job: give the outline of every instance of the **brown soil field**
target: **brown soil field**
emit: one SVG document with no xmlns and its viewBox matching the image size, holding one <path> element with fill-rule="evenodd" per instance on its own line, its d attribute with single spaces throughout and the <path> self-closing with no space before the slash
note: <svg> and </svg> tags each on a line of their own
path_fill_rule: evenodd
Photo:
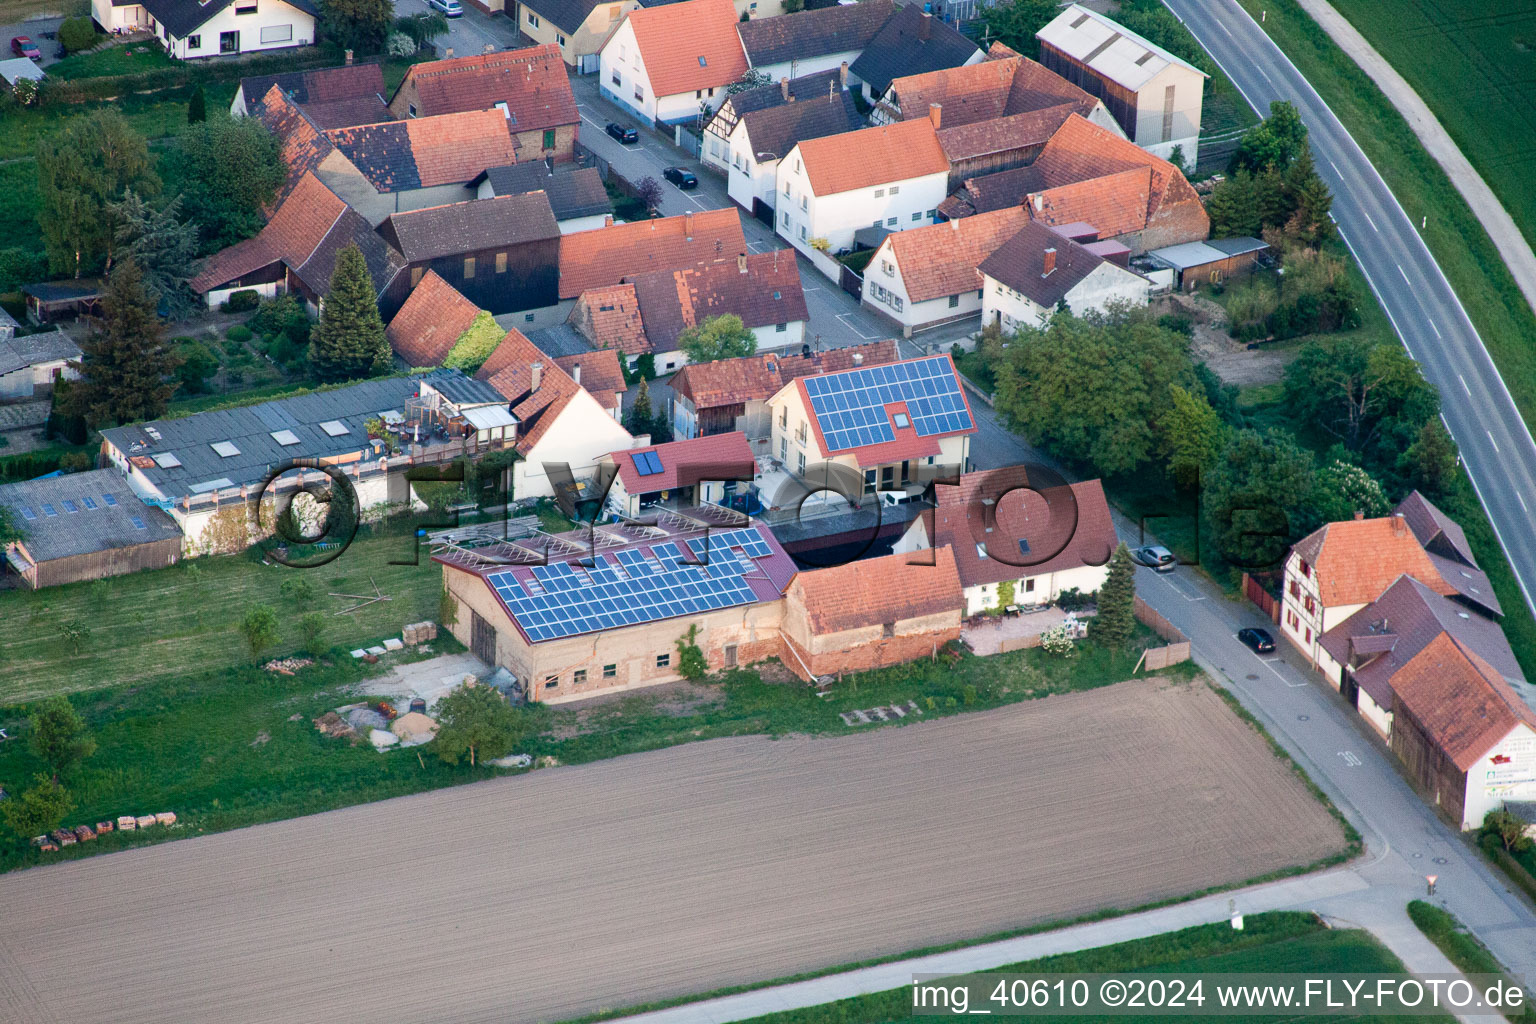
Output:
<svg viewBox="0 0 1536 1024">
<path fill-rule="evenodd" d="M 1340 827 L 1256 733 L 1206 687 L 1152 679 L 838 739 L 725 739 L 493 781 L 0 876 L 0 1019 L 12 1024 L 37 1021 L 422 1022 L 544 1021 L 751 982 L 1186 894 L 1329 856 L 1345 845 Z"/>
</svg>

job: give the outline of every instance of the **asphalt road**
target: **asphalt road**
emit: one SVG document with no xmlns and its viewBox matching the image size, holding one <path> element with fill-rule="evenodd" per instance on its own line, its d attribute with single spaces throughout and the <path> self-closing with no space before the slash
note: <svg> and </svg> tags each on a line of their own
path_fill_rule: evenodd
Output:
<svg viewBox="0 0 1536 1024">
<path fill-rule="evenodd" d="M 1255 109 L 1266 114 L 1272 100 L 1291 100 L 1305 121 L 1320 174 L 1334 192 L 1333 212 L 1339 228 L 1403 342 L 1441 394 L 1444 418 L 1531 608 L 1536 609 L 1536 445 L 1462 305 L 1411 222 L 1436 215 L 1435 209 L 1404 211 L 1362 151 L 1314 89 L 1235 0 L 1163 0 L 1186 25 Z"/>
</svg>

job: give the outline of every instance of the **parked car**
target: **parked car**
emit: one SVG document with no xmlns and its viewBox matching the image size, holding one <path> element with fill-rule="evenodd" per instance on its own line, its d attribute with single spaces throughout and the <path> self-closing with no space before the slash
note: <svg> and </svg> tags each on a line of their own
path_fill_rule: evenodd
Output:
<svg viewBox="0 0 1536 1024">
<path fill-rule="evenodd" d="M 462 16 L 463 10 L 458 0 L 426 0 L 429 6 L 441 12 L 446 18 L 456 18 Z"/>
<path fill-rule="evenodd" d="M 11 49 L 16 56 L 37 60 L 41 58 L 40 47 L 27 36 L 18 36 L 11 39 Z"/>
<path fill-rule="evenodd" d="M 1260 628 L 1243 628 L 1237 634 L 1237 638 L 1256 653 L 1268 653 L 1275 651 L 1275 641 L 1269 632 Z"/>
<path fill-rule="evenodd" d="M 617 122 L 608 122 L 605 129 L 607 134 L 623 144 L 630 144 L 638 142 L 638 132 L 634 127 L 623 125 Z"/>
<path fill-rule="evenodd" d="M 1134 549 L 1131 553 L 1133 560 L 1142 565 L 1153 568 L 1159 572 L 1172 572 L 1177 563 L 1175 556 L 1165 547 L 1160 545 L 1150 545 Z"/>
<path fill-rule="evenodd" d="M 698 187 L 698 179 L 691 171 L 681 167 L 668 167 L 663 170 L 663 175 L 667 180 L 683 190 L 690 190 Z"/>
</svg>

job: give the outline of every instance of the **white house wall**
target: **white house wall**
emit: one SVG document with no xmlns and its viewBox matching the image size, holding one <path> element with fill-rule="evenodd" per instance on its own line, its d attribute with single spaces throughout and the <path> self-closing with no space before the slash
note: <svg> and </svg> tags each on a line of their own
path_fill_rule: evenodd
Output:
<svg viewBox="0 0 1536 1024">
<path fill-rule="evenodd" d="M 1181 146 L 1186 165 L 1193 166 L 1197 158 L 1204 80 L 1199 73 L 1176 64 L 1170 64 L 1137 92 L 1137 123 L 1134 141 L 1149 152 L 1166 159 L 1175 146 Z M 1170 86 L 1174 89 L 1171 131 L 1165 139 L 1164 126 L 1166 91 Z"/>
<path fill-rule="evenodd" d="M 1102 263 L 1068 291 L 1066 301 L 1074 315 L 1081 316 L 1090 311 L 1104 312 L 1110 303 L 1128 303 L 1134 305 L 1143 305 L 1148 301 L 1151 285 L 1145 278 L 1108 261 Z"/>
<path fill-rule="evenodd" d="M 1497 808 L 1507 801 L 1536 801 L 1536 735 L 1526 724 L 1516 724 L 1510 733 L 1468 770 L 1462 827 L 1466 829 L 1480 826 L 1488 812 Z"/>
<path fill-rule="evenodd" d="M 649 124 L 655 121 L 656 109 L 655 100 L 632 25 L 627 16 L 600 51 L 600 89 L 603 96 L 635 114 Z"/>
<path fill-rule="evenodd" d="M 893 232 L 932 224 L 937 206 L 947 195 L 947 171 L 824 196 L 813 194 L 796 146 L 780 161 L 777 173 L 777 205 L 776 232 L 801 251 L 810 251 L 810 239 L 824 238 L 831 253 L 852 247 L 856 230 L 879 223 Z M 896 195 L 889 194 L 892 186 L 898 190 Z"/>
<path fill-rule="evenodd" d="M 235 4 L 223 9 L 186 36 L 168 40 L 171 55 L 185 59 L 220 56 L 220 34 L 233 31 L 239 33 L 239 54 L 311 45 L 315 37 L 313 16 L 278 0 L 236 0 Z M 237 14 L 236 10 L 251 3 L 258 7 L 254 14 Z M 286 35 L 270 38 L 286 27 L 289 31 Z"/>
<path fill-rule="evenodd" d="M 544 463 L 566 463 L 577 480 L 591 478 L 599 461 L 606 454 L 630 447 L 633 442 L 631 435 L 587 392 L 579 391 L 568 403 L 540 440 L 514 467 L 513 488 L 517 498 L 553 496 L 553 489 L 544 469 Z"/>
<path fill-rule="evenodd" d="M 776 83 L 785 78 L 794 79 L 826 71 L 838 70 L 846 63 L 851 65 L 861 54 L 863 50 L 850 50 L 813 56 L 800 60 L 784 61 L 752 66 L 767 75 L 770 81 Z"/>
</svg>

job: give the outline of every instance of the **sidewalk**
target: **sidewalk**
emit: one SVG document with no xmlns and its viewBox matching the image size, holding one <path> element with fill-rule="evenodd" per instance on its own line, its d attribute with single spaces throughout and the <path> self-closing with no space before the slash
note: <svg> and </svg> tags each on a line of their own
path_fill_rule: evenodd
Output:
<svg viewBox="0 0 1536 1024">
<path fill-rule="evenodd" d="M 1332 40 L 1368 75 L 1408 123 L 1425 148 L 1447 175 L 1491 238 L 1529 305 L 1536 309 L 1536 255 L 1497 197 L 1461 152 L 1430 109 L 1407 82 L 1327 0 L 1297 0 L 1303 9 L 1325 30 Z"/>
</svg>

